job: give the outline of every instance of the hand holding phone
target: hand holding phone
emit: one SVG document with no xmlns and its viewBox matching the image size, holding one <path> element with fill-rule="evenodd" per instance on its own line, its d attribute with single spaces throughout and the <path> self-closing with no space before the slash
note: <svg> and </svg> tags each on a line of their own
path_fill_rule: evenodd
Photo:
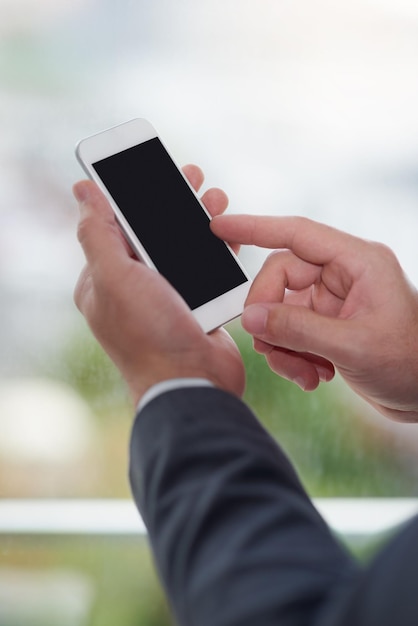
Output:
<svg viewBox="0 0 418 626">
<path fill-rule="evenodd" d="M 162 275 L 133 258 L 122 238 L 121 232 L 109 203 L 95 183 L 83 180 L 74 186 L 75 195 L 80 204 L 80 218 L 78 234 L 87 262 L 79 278 L 74 295 L 75 302 L 88 323 L 94 335 L 120 371 L 127 383 L 136 406 L 146 390 L 158 382 L 174 378 L 202 378 L 212 381 L 214 385 L 240 396 L 245 389 L 245 372 L 239 352 L 228 333 L 221 329 L 205 334 L 183 299 L 168 283 Z M 209 190 L 205 195 L 214 214 L 219 213 L 225 206 L 224 200 Z M 196 178 L 191 165 L 187 170 L 195 184 Z"/>
<path fill-rule="evenodd" d="M 138 258 L 164 275 L 186 302 L 205 331 L 209 332 L 241 314 L 251 281 L 231 249 L 211 232 L 209 225 L 210 217 L 179 168 L 175 164 L 153 127 L 144 119 L 135 119 L 78 142 L 76 154 L 86 172 L 99 186 L 107 198 L 127 239 Z"/>
</svg>

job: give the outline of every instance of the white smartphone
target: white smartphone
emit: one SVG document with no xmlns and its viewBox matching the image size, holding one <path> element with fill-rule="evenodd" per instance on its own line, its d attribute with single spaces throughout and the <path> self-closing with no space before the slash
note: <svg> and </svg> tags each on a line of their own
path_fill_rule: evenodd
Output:
<svg viewBox="0 0 418 626">
<path fill-rule="evenodd" d="M 249 277 L 230 247 L 212 233 L 209 226 L 210 216 L 181 171 L 172 159 L 152 125 L 144 119 L 134 119 L 82 140 L 77 144 L 76 155 L 87 175 L 97 183 L 106 196 L 129 243 L 138 258 L 164 275 L 185 300 L 205 332 L 210 332 L 241 314 L 251 281 Z"/>
</svg>

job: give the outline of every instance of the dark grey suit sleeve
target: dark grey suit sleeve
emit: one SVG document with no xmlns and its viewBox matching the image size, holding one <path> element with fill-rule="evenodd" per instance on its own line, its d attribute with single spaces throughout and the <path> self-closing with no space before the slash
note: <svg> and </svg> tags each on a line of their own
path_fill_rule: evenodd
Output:
<svg viewBox="0 0 418 626">
<path fill-rule="evenodd" d="M 391 624 L 395 622 L 374 621 L 375 615 L 365 622 L 364 588 L 373 587 L 374 577 L 360 570 L 336 540 L 308 498 L 287 458 L 244 403 L 227 393 L 212 388 L 194 388 L 168 392 L 151 401 L 137 416 L 131 438 L 130 478 L 134 498 L 146 524 L 157 567 L 178 622 L 182 626 L 356 626 Z M 418 622 L 395 620 L 403 626 Z"/>
</svg>

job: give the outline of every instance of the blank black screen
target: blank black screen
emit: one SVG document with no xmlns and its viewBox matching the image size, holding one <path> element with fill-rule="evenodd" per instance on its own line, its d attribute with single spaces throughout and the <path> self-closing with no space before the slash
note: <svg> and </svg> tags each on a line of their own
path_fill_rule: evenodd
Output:
<svg viewBox="0 0 418 626">
<path fill-rule="evenodd" d="M 211 232 L 208 218 L 158 138 L 154 138 L 93 164 L 94 168 L 157 268 L 182 296 L 192 310 L 247 281 L 246 277 L 235 261 L 226 245 Z"/>
</svg>

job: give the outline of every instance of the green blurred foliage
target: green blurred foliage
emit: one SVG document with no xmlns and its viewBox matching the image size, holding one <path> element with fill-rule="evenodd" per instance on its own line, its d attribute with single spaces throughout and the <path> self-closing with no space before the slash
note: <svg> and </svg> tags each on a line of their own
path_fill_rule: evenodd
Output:
<svg viewBox="0 0 418 626">
<path fill-rule="evenodd" d="M 45 537 L 6 537 L 9 555 L 2 563 L 17 570 L 37 572 L 43 569 L 65 572 L 78 573 L 91 583 L 93 590 L 93 599 L 88 618 L 88 626 L 169 626 L 173 624 L 167 602 L 156 574 L 150 551 L 146 539 L 139 537 Z M 37 624 L 37 616 L 33 614 L 33 621 L 24 625 Z"/>
<path fill-rule="evenodd" d="M 98 417 L 111 414 L 120 422 L 121 415 L 128 413 L 131 420 L 132 415 L 132 407 L 129 397 L 127 388 L 120 374 L 110 359 L 93 336 L 88 327 L 82 320 L 55 353 L 44 366 L 44 373 L 47 375 L 67 383 L 85 399 Z"/>
</svg>

